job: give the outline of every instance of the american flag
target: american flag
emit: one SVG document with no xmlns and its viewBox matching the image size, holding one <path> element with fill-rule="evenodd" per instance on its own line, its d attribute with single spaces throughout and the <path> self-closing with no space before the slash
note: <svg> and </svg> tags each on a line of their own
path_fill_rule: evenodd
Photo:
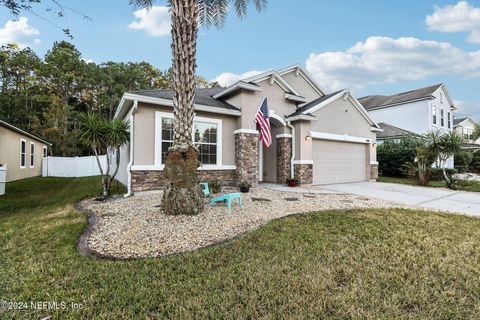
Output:
<svg viewBox="0 0 480 320">
<path fill-rule="evenodd" d="M 272 141 L 271 133 L 270 129 L 269 114 L 267 102 L 267 98 L 265 97 L 255 117 L 255 122 L 259 125 L 260 129 L 260 139 L 263 143 L 265 147 L 269 147 L 271 145 Z"/>
</svg>

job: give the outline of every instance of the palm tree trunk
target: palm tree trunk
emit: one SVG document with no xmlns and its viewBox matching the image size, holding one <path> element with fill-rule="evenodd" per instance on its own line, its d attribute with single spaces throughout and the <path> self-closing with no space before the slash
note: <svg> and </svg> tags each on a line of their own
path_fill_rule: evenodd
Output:
<svg viewBox="0 0 480 320">
<path fill-rule="evenodd" d="M 197 181 L 196 172 L 199 165 L 198 156 L 198 149 L 192 145 L 192 130 L 194 114 L 195 79 L 196 59 L 196 46 L 198 26 L 198 5 L 197 0 L 171 0 L 172 38 L 172 64 L 174 119 L 174 131 L 173 146 L 167 153 L 165 163 L 164 174 L 168 182 L 162 201 L 162 211 L 168 214 L 196 214 L 202 211 L 204 206 L 203 194 Z"/>
</svg>

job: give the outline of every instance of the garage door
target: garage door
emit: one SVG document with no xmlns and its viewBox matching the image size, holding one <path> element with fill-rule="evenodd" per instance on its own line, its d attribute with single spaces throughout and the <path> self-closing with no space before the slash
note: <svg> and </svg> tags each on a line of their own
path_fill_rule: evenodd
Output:
<svg viewBox="0 0 480 320">
<path fill-rule="evenodd" d="M 339 183 L 365 181 L 367 180 L 367 153 L 368 151 L 367 144 L 321 140 L 313 140 L 313 184 Z"/>
</svg>

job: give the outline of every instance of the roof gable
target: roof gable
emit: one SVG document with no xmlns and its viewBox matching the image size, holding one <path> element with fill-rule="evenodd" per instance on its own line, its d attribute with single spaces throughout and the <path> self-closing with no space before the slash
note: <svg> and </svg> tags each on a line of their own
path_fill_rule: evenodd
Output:
<svg viewBox="0 0 480 320">
<path fill-rule="evenodd" d="M 300 116 L 311 115 L 318 110 L 327 106 L 333 102 L 341 98 L 350 102 L 359 112 L 372 127 L 379 128 L 378 126 L 358 100 L 347 90 L 345 89 L 324 96 L 313 101 L 299 108 L 293 113 L 286 118 L 286 119 Z"/>
<path fill-rule="evenodd" d="M 454 126 L 458 126 L 465 125 L 466 122 L 470 122 L 470 125 L 471 123 L 474 128 L 477 124 L 472 118 L 468 117 L 464 117 L 462 118 L 457 118 L 453 120 L 453 122 Z"/>
<path fill-rule="evenodd" d="M 278 74 L 283 77 L 285 75 L 291 73 L 296 73 L 296 74 L 301 76 L 309 86 L 310 86 L 321 96 L 325 95 L 325 93 L 321 88 L 319 85 L 311 75 L 299 64 L 296 64 L 291 66 L 283 68 L 279 70 L 278 69 Z"/>
<path fill-rule="evenodd" d="M 19 128 L 4 121 L 0 120 L 0 126 L 4 127 L 15 132 L 28 137 L 32 139 L 36 140 L 47 145 L 51 146 L 52 144 L 38 137 Z"/>
</svg>

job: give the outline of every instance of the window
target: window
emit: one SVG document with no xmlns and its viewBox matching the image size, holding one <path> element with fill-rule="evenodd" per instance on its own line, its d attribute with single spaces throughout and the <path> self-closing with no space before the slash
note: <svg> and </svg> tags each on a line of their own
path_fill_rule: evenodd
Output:
<svg viewBox="0 0 480 320">
<path fill-rule="evenodd" d="M 473 133 L 473 129 L 468 128 L 464 128 L 464 136 L 465 140 L 471 140 Z"/>
<path fill-rule="evenodd" d="M 46 146 L 43 146 L 42 149 L 42 157 L 44 158 L 48 156 L 48 150 Z"/>
<path fill-rule="evenodd" d="M 449 111 L 447 114 L 448 127 L 450 130 L 451 126 L 451 114 Z"/>
<path fill-rule="evenodd" d="M 437 123 L 437 109 L 435 105 L 432 105 L 432 122 L 435 126 Z"/>
<path fill-rule="evenodd" d="M 34 142 L 30 142 L 30 167 L 33 168 L 35 163 L 35 146 Z"/>
<path fill-rule="evenodd" d="M 199 160 L 202 164 L 213 165 L 217 165 L 217 127 L 216 123 L 212 123 L 200 121 L 195 121 L 194 128 L 194 141 L 195 145 L 199 150 Z"/>
<path fill-rule="evenodd" d="M 20 153 L 20 168 L 25 168 L 26 166 L 26 141 L 22 139 L 19 141 L 21 142 Z"/>
<path fill-rule="evenodd" d="M 199 160 L 203 165 L 210 166 L 222 166 L 222 144 L 222 140 L 221 136 L 222 128 L 222 120 L 203 117 L 195 117 L 192 133 L 192 141 L 199 150 Z M 173 114 L 157 111 L 155 118 L 155 134 L 156 138 L 155 149 L 155 165 L 160 167 L 165 164 L 165 159 L 167 151 L 173 144 Z"/>
<path fill-rule="evenodd" d="M 444 111 L 445 110 L 441 109 L 441 126 L 444 127 L 445 125 Z"/>
<path fill-rule="evenodd" d="M 173 144 L 173 118 L 166 117 L 162 117 L 161 120 L 161 163 L 164 164 L 165 162 L 165 157 L 168 150 Z"/>
</svg>

